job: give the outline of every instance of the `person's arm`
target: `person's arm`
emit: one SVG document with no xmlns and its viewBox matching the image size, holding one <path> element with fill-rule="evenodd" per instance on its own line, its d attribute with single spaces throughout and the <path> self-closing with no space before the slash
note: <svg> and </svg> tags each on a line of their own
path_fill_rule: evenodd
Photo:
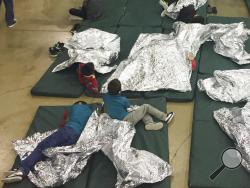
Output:
<svg viewBox="0 0 250 188">
<path fill-rule="evenodd" d="M 188 53 L 187 58 L 190 62 L 191 64 L 193 72 L 196 68 L 196 61 L 194 55 L 192 53 Z"/>
<path fill-rule="evenodd" d="M 98 82 L 95 77 L 91 77 L 87 79 L 90 81 L 86 84 L 87 89 L 93 93 L 94 94 L 99 94 L 99 87 Z"/>
</svg>

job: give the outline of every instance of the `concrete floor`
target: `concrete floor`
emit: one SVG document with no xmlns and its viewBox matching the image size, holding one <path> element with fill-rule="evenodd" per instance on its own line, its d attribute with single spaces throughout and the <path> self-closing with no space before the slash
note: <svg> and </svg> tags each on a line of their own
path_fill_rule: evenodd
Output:
<svg viewBox="0 0 250 188">
<path fill-rule="evenodd" d="M 0 178 L 2 178 L 2 172 L 7 170 L 12 166 L 15 156 L 11 146 L 11 141 L 17 139 L 24 137 L 36 110 L 39 105 L 68 105 L 79 99 L 73 99 L 46 97 L 34 97 L 30 95 L 30 89 L 37 81 L 53 61 L 48 55 L 48 47 L 59 41 L 65 42 L 71 36 L 69 31 L 74 22 L 69 20 L 67 12 L 70 7 L 76 7 L 81 4 L 81 0 L 42 0 L 38 1 L 30 0 L 23 0 L 21 1 L 15 1 L 15 14 L 18 21 L 17 25 L 13 28 L 9 29 L 5 26 L 4 17 L 4 6 L 1 7 L 0 18 L 0 115 Z M 188 176 L 188 168 L 191 133 L 193 109 L 193 102 L 188 103 L 167 103 L 168 111 L 173 111 L 177 114 L 169 129 L 170 162 L 174 168 L 174 175 L 171 180 L 171 188 L 187 188 Z M 216 5 L 220 16 L 229 16 L 248 17 L 248 11 L 243 0 L 211 0 L 211 5 Z M 80 98 L 89 102 L 96 102 L 101 100 L 84 97 Z"/>
</svg>

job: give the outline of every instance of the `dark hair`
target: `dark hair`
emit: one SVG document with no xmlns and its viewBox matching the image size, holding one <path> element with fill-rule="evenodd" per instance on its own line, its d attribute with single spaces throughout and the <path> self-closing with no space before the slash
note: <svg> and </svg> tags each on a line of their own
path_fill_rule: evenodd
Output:
<svg viewBox="0 0 250 188">
<path fill-rule="evenodd" d="M 87 63 L 82 67 L 82 69 L 80 71 L 83 75 L 88 76 L 92 75 L 92 73 L 93 75 L 95 71 L 94 64 L 91 62 Z"/>
<path fill-rule="evenodd" d="M 81 105 L 88 104 L 84 101 L 78 101 L 74 103 L 74 105 L 79 104 L 83 104 Z"/>
<path fill-rule="evenodd" d="M 115 95 L 119 94 L 119 93 L 121 90 L 121 82 L 117 79 L 113 79 L 113 80 L 109 82 L 108 87 L 108 93 L 111 95 Z"/>
</svg>

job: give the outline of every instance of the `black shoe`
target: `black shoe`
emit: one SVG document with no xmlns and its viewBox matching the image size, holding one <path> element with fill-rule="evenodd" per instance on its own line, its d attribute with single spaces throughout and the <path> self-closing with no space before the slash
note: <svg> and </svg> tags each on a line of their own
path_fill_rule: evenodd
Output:
<svg viewBox="0 0 250 188">
<path fill-rule="evenodd" d="M 213 14 L 217 14 L 217 8 L 216 7 L 212 7 L 212 12 Z"/>
<path fill-rule="evenodd" d="M 69 14 L 73 16 L 79 17 L 83 19 L 85 18 L 85 14 L 83 10 L 81 9 L 72 8 L 69 10 Z"/>
<path fill-rule="evenodd" d="M 207 8 L 207 13 L 210 14 L 217 14 L 217 8 L 215 7 L 211 7 L 209 4 Z"/>
<path fill-rule="evenodd" d="M 51 57 L 56 57 L 57 56 L 59 52 L 56 48 L 52 47 L 49 48 L 49 53 Z"/>
<path fill-rule="evenodd" d="M 17 20 L 15 18 L 12 23 L 7 25 L 10 29 L 11 28 L 15 26 L 17 22 Z"/>
<path fill-rule="evenodd" d="M 52 47 L 49 48 L 49 50 L 50 56 L 55 57 L 61 52 L 63 51 L 64 47 L 64 43 L 59 42 L 57 43 Z"/>
<path fill-rule="evenodd" d="M 58 42 L 53 46 L 53 47 L 59 50 L 62 50 L 64 47 L 64 43 Z"/>
</svg>

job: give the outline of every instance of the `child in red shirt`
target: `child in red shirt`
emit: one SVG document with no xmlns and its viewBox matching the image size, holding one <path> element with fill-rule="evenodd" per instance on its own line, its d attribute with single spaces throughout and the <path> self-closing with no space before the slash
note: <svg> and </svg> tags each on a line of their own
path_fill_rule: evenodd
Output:
<svg viewBox="0 0 250 188">
<path fill-rule="evenodd" d="M 78 72 L 78 78 L 80 82 L 85 88 L 85 94 L 86 94 L 90 96 L 99 96 L 99 89 L 98 82 L 95 76 L 95 71 L 94 64 L 91 62 L 85 64 L 83 63 L 79 63 L 79 68 L 77 74 Z"/>
</svg>

